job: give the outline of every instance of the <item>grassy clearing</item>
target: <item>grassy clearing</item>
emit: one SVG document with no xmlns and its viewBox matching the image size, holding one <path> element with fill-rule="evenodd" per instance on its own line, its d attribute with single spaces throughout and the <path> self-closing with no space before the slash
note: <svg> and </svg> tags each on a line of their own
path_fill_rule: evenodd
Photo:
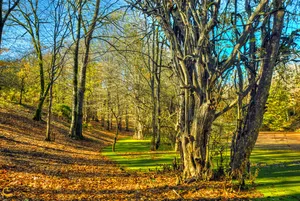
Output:
<svg viewBox="0 0 300 201">
<path fill-rule="evenodd" d="M 300 151 L 282 150 L 273 150 L 255 149 L 253 153 L 251 158 L 252 163 L 256 164 L 259 169 L 259 174 L 255 182 L 257 185 L 257 189 L 263 194 L 265 198 L 257 200 L 296 200 L 300 200 Z"/>
<path fill-rule="evenodd" d="M 106 156 L 128 170 L 134 170 L 147 171 L 151 170 L 162 169 L 166 165 L 170 165 L 176 156 L 178 159 L 178 154 L 174 151 L 170 151 L 171 147 L 163 143 L 157 152 L 150 151 L 150 140 L 135 140 L 130 138 L 126 138 L 118 141 L 116 145 L 116 152 L 111 152 L 111 146 L 106 147 L 103 151 L 102 154 Z"/>
<path fill-rule="evenodd" d="M 300 150 L 293 150 L 283 149 L 279 146 L 257 146 L 253 152 L 251 157 L 251 161 L 253 169 L 259 169 L 259 174 L 255 181 L 256 187 L 257 190 L 264 194 L 264 198 L 260 198 L 255 200 L 300 200 Z M 170 146 L 163 145 L 158 152 L 150 152 L 150 140 L 134 140 L 130 138 L 118 140 L 115 154 L 111 150 L 111 146 L 107 147 L 103 150 L 103 154 L 119 164 L 119 165 L 127 170 L 137 170 L 144 171 L 160 169 L 166 164 L 170 165 L 175 157 L 179 157 L 177 153 L 171 150 Z"/>
</svg>

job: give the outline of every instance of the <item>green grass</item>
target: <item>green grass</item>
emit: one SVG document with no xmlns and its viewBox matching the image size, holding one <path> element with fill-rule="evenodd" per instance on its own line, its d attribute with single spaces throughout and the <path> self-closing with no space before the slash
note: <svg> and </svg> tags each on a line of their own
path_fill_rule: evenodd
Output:
<svg viewBox="0 0 300 201">
<path fill-rule="evenodd" d="M 116 162 L 121 166 L 128 170 L 134 170 L 147 171 L 151 170 L 162 169 L 164 165 L 171 165 L 176 156 L 178 159 L 178 154 L 174 151 L 170 151 L 172 147 L 162 144 L 158 151 L 154 152 L 150 151 L 150 140 L 136 140 L 128 138 L 124 139 L 118 141 L 116 145 L 116 151 L 114 152 L 111 151 L 111 146 L 106 147 L 102 152 L 102 154 L 108 157 L 112 160 Z"/>
<path fill-rule="evenodd" d="M 300 151 L 273 149 L 268 149 L 256 148 L 253 152 L 251 158 L 252 169 L 259 168 L 259 174 L 255 181 L 256 187 L 257 190 L 264 194 L 264 198 L 256 199 L 257 200 L 275 201 L 278 200 L 300 200 Z M 137 170 L 144 171 L 161 169 L 165 163 L 170 165 L 175 157 L 180 157 L 170 148 L 172 147 L 164 145 L 156 152 L 150 152 L 150 140 L 135 140 L 128 138 L 117 141 L 115 153 L 111 152 L 111 146 L 107 147 L 103 150 L 103 154 L 111 159 L 127 170 Z"/>
<path fill-rule="evenodd" d="M 259 174 L 255 182 L 257 185 L 257 190 L 264 194 L 264 198 L 256 200 L 287 200 L 296 201 L 300 200 L 300 151 L 284 150 L 273 150 L 255 149 L 253 153 L 251 158 L 251 162 L 255 164 L 259 164 Z"/>
</svg>

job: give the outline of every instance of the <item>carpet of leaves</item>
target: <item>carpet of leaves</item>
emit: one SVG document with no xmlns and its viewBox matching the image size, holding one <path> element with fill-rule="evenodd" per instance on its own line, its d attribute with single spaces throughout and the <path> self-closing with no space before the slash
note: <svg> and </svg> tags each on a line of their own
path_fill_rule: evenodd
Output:
<svg viewBox="0 0 300 201">
<path fill-rule="evenodd" d="M 156 172 L 127 172 L 100 154 L 103 147 L 111 144 L 114 134 L 103 130 L 96 122 L 92 128 L 84 130 L 85 140 L 80 141 L 71 139 L 67 136 L 69 123 L 58 118 L 54 118 L 53 133 L 55 136 L 55 141 L 49 142 L 44 142 L 44 135 L 46 127 L 46 122 L 36 122 L 32 120 L 33 108 L 20 106 L 6 107 L 0 105 L 0 200 L 121 200 L 244 200 L 261 196 L 253 191 L 239 192 L 233 188 L 231 184 L 227 182 L 209 181 L 211 182 L 196 182 L 189 184 L 176 185 L 176 178 L 175 173 L 171 172 L 160 173 Z M 130 135 L 130 133 L 122 133 L 122 136 Z"/>
</svg>

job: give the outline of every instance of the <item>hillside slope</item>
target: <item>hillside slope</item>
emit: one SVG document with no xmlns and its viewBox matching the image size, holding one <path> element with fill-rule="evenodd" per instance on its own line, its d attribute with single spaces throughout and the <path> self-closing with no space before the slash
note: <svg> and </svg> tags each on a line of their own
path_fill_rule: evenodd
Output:
<svg viewBox="0 0 300 201">
<path fill-rule="evenodd" d="M 176 177 L 173 172 L 161 173 L 152 172 L 150 173 L 126 172 L 100 154 L 100 150 L 105 146 L 110 145 L 115 134 L 106 132 L 99 127 L 97 123 L 90 129 L 84 132 L 85 140 L 81 141 L 73 140 L 67 137 L 68 123 L 60 120 L 56 118 L 54 124 L 54 131 L 56 138 L 54 142 L 44 142 L 45 122 L 36 122 L 31 119 L 34 108 L 1 103 L 0 108 L 0 200 L 113 200 L 167 200 L 194 199 L 209 200 L 233 198 L 243 198 L 259 196 L 250 192 L 238 193 L 234 191 L 229 183 L 221 182 L 195 182 L 191 184 L 176 185 Z"/>
</svg>

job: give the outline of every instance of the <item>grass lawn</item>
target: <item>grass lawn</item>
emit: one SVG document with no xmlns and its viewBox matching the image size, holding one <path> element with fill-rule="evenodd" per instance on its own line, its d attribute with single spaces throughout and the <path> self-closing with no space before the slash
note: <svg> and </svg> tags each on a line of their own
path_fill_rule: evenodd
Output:
<svg viewBox="0 0 300 201">
<path fill-rule="evenodd" d="M 282 149 L 275 146 L 272 147 L 268 146 L 266 147 L 260 146 L 255 148 L 251 157 L 252 169 L 259 168 L 259 174 L 255 181 L 256 187 L 257 190 L 264 194 L 264 198 L 256 199 L 257 200 L 300 200 L 300 150 L 294 150 Z M 172 150 L 170 146 L 161 145 L 163 146 L 156 152 L 150 152 L 150 140 L 134 140 L 130 138 L 118 140 L 116 147 L 116 151 L 114 154 L 111 150 L 111 146 L 105 148 L 102 153 L 109 158 L 114 161 L 127 170 L 133 170 L 146 171 L 160 169 L 166 164 L 170 165 L 175 157 L 179 157 L 177 153 Z"/>
<path fill-rule="evenodd" d="M 108 157 L 112 160 L 117 162 L 121 166 L 128 170 L 132 170 L 147 171 L 151 170 L 162 169 L 166 165 L 170 165 L 176 156 L 178 159 L 178 154 L 174 151 L 169 151 L 172 150 L 171 146 L 164 145 L 164 144 L 160 147 L 158 151 L 150 151 L 150 140 L 135 140 L 130 138 L 126 138 L 118 141 L 116 145 L 116 153 L 112 152 L 111 146 L 106 147 L 102 152 L 102 154 Z"/>
<path fill-rule="evenodd" d="M 257 164 L 260 170 L 257 178 L 255 182 L 257 185 L 257 190 L 264 194 L 265 198 L 257 200 L 291 200 L 300 201 L 300 151 L 282 150 L 273 150 L 255 149 L 252 155 L 251 159 L 252 163 Z"/>
</svg>

